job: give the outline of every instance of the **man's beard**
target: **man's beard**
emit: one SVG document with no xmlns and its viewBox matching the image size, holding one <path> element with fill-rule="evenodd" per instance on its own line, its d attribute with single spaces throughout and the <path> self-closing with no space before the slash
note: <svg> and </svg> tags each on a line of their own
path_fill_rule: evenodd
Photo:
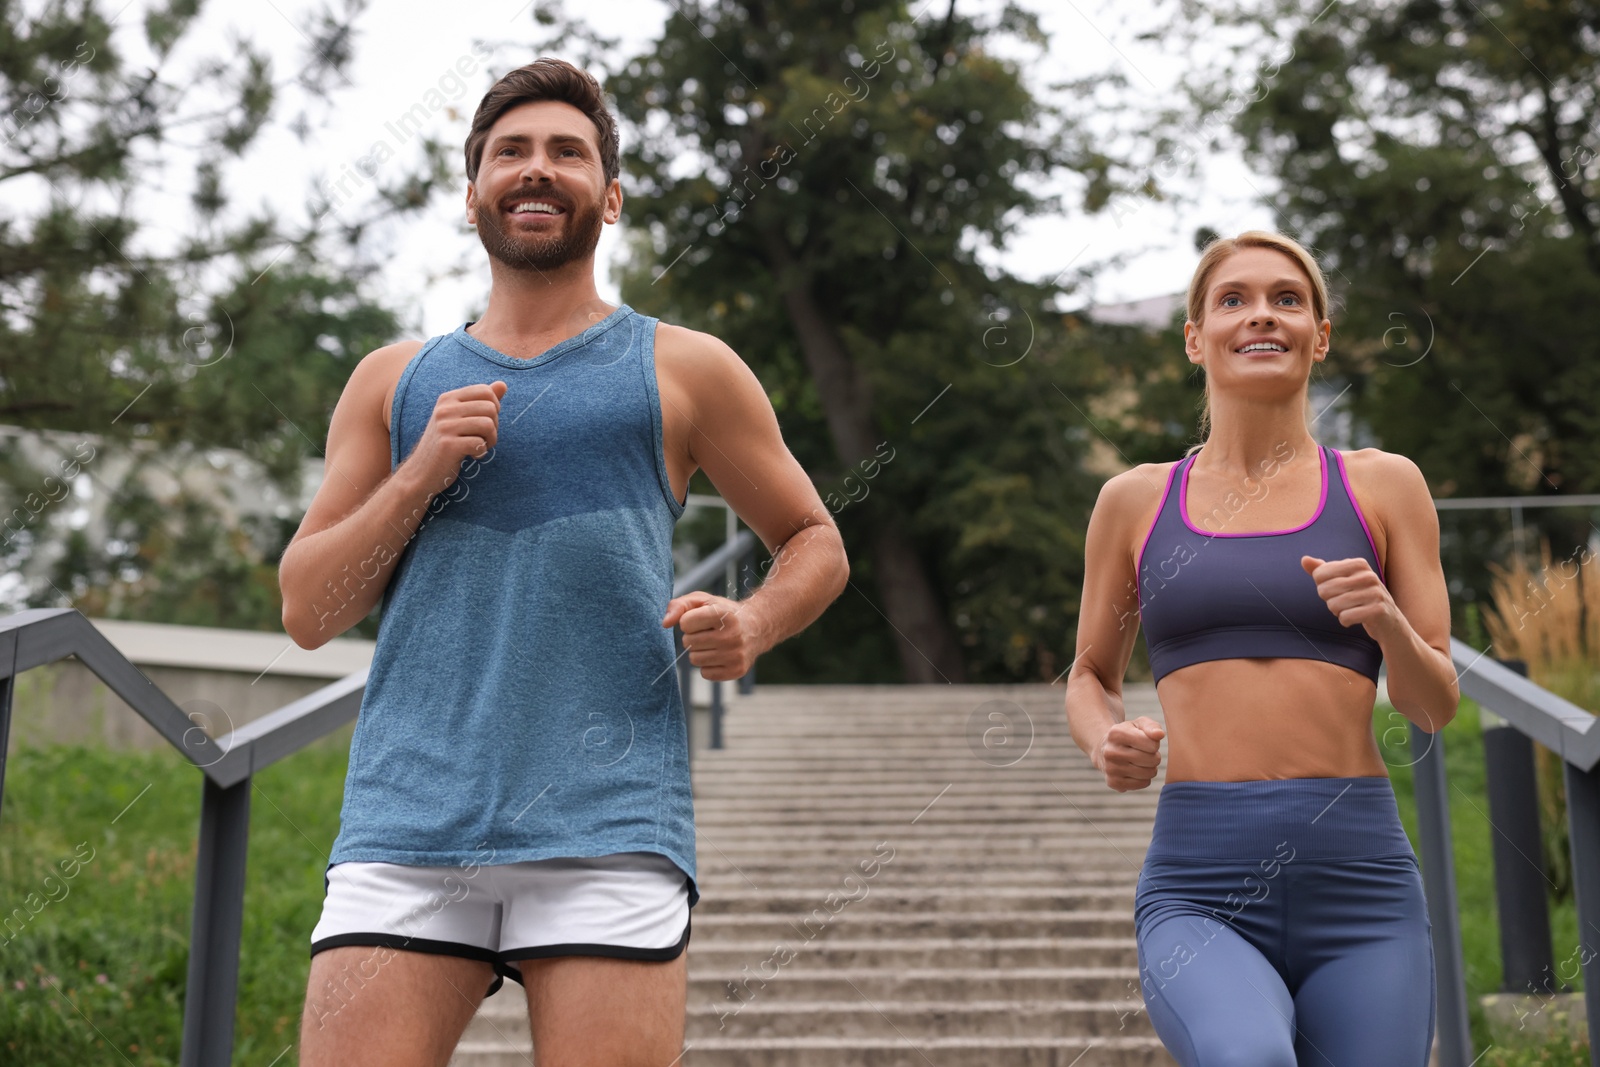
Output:
<svg viewBox="0 0 1600 1067">
<path fill-rule="evenodd" d="M 547 191 L 537 194 L 540 198 L 556 201 L 563 209 L 561 232 L 552 235 L 511 233 L 501 226 L 501 209 L 489 209 L 480 199 L 477 203 L 478 223 L 476 228 L 481 242 L 489 256 L 516 270 L 540 273 L 555 270 L 591 256 L 596 249 L 603 224 L 604 200 L 588 204 L 575 204 L 562 194 Z"/>
</svg>

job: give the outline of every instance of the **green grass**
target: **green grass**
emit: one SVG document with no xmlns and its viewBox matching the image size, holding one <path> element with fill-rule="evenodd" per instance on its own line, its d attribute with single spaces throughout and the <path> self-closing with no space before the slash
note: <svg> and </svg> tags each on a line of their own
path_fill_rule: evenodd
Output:
<svg viewBox="0 0 1600 1067">
<path fill-rule="evenodd" d="M 1509 1048 L 1493 1047 L 1487 1025 L 1478 1006 L 1479 996 L 1500 991 L 1502 976 L 1494 885 L 1491 826 L 1489 820 L 1480 714 L 1477 705 L 1464 699 L 1456 719 L 1441 733 L 1450 792 L 1450 810 L 1463 957 L 1475 1049 L 1490 1049 L 1479 1062 L 1484 1067 L 1519 1067 L 1524 1064 L 1588 1065 L 1588 1047 L 1560 1041 Z M 1385 704 L 1375 712 L 1375 729 L 1393 782 L 1403 821 L 1414 847 L 1418 845 L 1411 759 L 1401 717 Z M 1552 939 L 1557 970 L 1564 974 L 1575 970 L 1579 939 L 1575 907 L 1570 898 L 1551 906 Z M 1569 984 L 1574 992 L 1582 989 L 1581 975 Z"/>
<path fill-rule="evenodd" d="M 17 750 L 8 760 L 0 835 L 0 923 L 12 915 L 12 929 L 0 928 L 0 1062 L 56 1067 L 96 1064 L 166 1065 L 178 1060 L 201 781 L 199 773 L 174 753 L 119 751 L 83 746 L 52 746 Z M 307 972 L 309 934 L 320 913 L 326 856 L 337 830 L 349 734 L 345 731 L 258 775 L 253 801 L 235 1064 L 265 1067 L 295 1041 Z M 1498 989 L 1501 977 L 1481 734 L 1476 706 L 1466 703 L 1443 735 L 1450 784 L 1458 896 L 1475 1044 L 1482 1051 L 1490 1040 L 1475 998 Z M 1380 708 L 1375 720 L 1408 832 L 1416 839 L 1410 756 L 1388 708 Z M 1554 1042 L 1488 1050 L 1480 1067 L 1587 1064 L 1587 1048 Z M 1552 907 L 1552 926 L 1558 966 L 1578 945 L 1575 911 L 1570 900 Z M 67 881 L 59 864 L 87 854 L 94 855 Z M 14 908 L 27 919 L 18 931 Z"/>
<path fill-rule="evenodd" d="M 201 774 L 175 753 L 120 751 L 82 745 L 17 750 L 8 760 L 0 835 L 0 910 L 0 963 L 0 1062 L 49 1067 L 88 1064 L 166 1065 L 178 1062 L 201 788 Z M 348 743 L 348 730 L 259 774 L 253 796 L 234 1063 L 264 1067 L 295 1041 L 308 968 L 309 934 L 320 912 L 327 852 L 336 834 Z M 72 860 L 93 855 L 78 869 Z"/>
</svg>

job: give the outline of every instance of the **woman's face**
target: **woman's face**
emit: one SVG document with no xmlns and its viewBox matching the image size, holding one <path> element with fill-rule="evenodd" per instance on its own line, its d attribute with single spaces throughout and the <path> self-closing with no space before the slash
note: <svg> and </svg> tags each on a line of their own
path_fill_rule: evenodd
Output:
<svg viewBox="0 0 1600 1067">
<path fill-rule="evenodd" d="M 1329 320 L 1314 317 L 1312 284 L 1295 258 L 1272 248 L 1243 248 L 1226 257 L 1213 270 L 1205 292 L 1201 322 L 1185 323 L 1185 345 L 1189 361 L 1205 367 L 1210 390 L 1262 398 L 1301 388 L 1308 380 L 1312 364 L 1326 358 L 1331 327 Z"/>
</svg>

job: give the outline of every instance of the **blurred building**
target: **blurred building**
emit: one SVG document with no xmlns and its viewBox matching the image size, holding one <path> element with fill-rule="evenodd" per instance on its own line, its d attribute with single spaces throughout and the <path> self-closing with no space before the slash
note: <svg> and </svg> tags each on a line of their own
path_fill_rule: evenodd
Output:
<svg viewBox="0 0 1600 1067">
<path fill-rule="evenodd" d="M 96 434 L 0 426 L 0 612 L 18 611 L 28 591 L 42 587 L 63 551 L 69 531 L 81 531 L 94 551 L 105 551 L 116 535 L 106 512 L 115 495 L 136 486 L 158 502 L 170 501 L 185 493 L 198 497 L 214 509 L 219 521 L 234 527 L 251 525 L 248 520 L 272 518 L 286 520 L 303 514 L 322 477 L 323 461 L 316 456 L 303 463 L 297 491 L 287 494 L 266 478 L 260 464 L 237 450 L 166 446 L 112 439 Z"/>
</svg>

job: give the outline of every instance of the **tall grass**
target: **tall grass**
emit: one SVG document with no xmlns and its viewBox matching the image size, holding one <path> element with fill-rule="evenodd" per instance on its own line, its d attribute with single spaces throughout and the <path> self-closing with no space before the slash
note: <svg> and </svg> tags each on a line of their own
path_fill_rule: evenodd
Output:
<svg viewBox="0 0 1600 1067">
<path fill-rule="evenodd" d="M 1496 658 L 1523 660 L 1531 680 L 1592 712 L 1600 712 L 1600 674 L 1594 666 L 1600 655 L 1600 558 L 1586 548 L 1560 560 L 1554 560 L 1548 540 L 1541 543 L 1539 569 L 1531 569 L 1520 555 L 1507 567 L 1490 564 L 1493 580 L 1491 608 L 1483 618 Z"/>
<path fill-rule="evenodd" d="M 177 1063 L 187 962 L 202 776 L 176 752 L 114 751 L 98 746 L 54 746 L 13 751 L 8 759 L 0 837 L 0 1064 L 51 1067 L 111 1064 L 153 1067 Z M 336 833 L 348 744 L 348 730 L 260 773 L 253 791 L 234 1063 L 264 1067 L 295 1043 L 309 963 L 309 935 L 320 911 L 327 854 Z"/>
<path fill-rule="evenodd" d="M 1508 567 L 1492 564 L 1492 607 L 1483 615 L 1493 654 L 1501 660 L 1522 660 L 1532 681 L 1591 712 L 1600 710 L 1600 674 L 1595 665 L 1600 652 L 1600 560 L 1585 547 L 1570 557 L 1555 561 L 1547 539 L 1540 544 L 1540 566 L 1534 571 L 1519 554 Z M 1536 743 L 1535 758 L 1546 869 L 1558 899 L 1569 899 L 1573 890 L 1563 766 L 1559 756 Z"/>
</svg>

